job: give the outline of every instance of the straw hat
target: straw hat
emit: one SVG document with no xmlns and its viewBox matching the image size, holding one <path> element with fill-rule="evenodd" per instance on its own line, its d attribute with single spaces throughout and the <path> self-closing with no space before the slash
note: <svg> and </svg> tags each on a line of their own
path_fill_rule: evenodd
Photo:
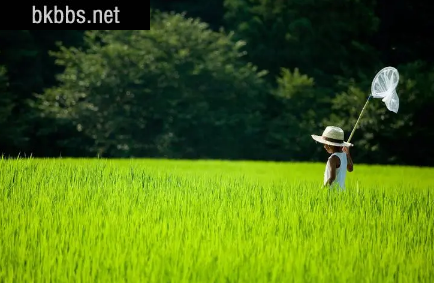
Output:
<svg viewBox="0 0 434 283">
<path fill-rule="evenodd" d="M 321 143 L 333 146 L 340 146 L 349 147 L 354 145 L 352 144 L 344 141 L 344 132 L 341 128 L 333 126 L 328 126 L 324 131 L 322 135 L 322 136 L 315 135 L 311 135 L 314 140 Z"/>
</svg>

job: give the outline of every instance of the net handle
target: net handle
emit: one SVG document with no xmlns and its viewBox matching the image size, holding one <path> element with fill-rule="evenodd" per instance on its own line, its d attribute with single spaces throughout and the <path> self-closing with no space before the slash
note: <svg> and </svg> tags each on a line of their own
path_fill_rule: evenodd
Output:
<svg viewBox="0 0 434 283">
<path fill-rule="evenodd" d="M 362 116 L 369 101 L 372 97 L 372 93 L 368 98 L 360 114 L 352 131 L 349 137 L 347 142 L 350 143 L 351 140 L 353 136 L 358 124 L 360 119 Z"/>
</svg>

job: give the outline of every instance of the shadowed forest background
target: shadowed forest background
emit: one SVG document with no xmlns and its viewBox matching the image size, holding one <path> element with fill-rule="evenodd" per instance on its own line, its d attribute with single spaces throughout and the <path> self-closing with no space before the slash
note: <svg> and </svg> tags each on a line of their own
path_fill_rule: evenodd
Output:
<svg viewBox="0 0 434 283">
<path fill-rule="evenodd" d="M 0 150 L 5 156 L 64 157 L 140 157 L 272 160 L 277 161 L 322 161 L 326 155 L 325 150 L 311 139 L 310 134 L 321 134 L 325 126 L 333 124 L 342 127 L 348 137 L 369 94 L 372 79 L 379 70 L 387 66 L 396 67 L 400 73 L 400 82 L 397 90 L 400 101 L 399 114 L 388 111 L 381 99 L 372 99 L 353 137 L 352 155 L 356 163 L 398 164 L 434 166 L 433 128 L 434 82 L 434 40 L 431 35 L 434 25 L 430 19 L 432 8 L 409 0 L 387 1 L 326 0 L 322 1 L 237 0 L 179 1 L 151 1 L 151 31 L 0 30 Z"/>
</svg>

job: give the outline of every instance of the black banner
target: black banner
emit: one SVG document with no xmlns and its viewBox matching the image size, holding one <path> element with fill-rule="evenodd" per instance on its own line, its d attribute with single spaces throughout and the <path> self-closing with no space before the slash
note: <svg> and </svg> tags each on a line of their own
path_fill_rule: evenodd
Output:
<svg viewBox="0 0 434 283">
<path fill-rule="evenodd" d="M 10 0 L 2 4 L 0 11 L 0 25 L 1 29 L 68 29 L 88 30 L 109 29 L 121 30 L 125 29 L 146 30 L 150 30 L 150 0 L 132 1 L 111 0 L 75 1 L 23 1 L 12 2 L 15 0 Z"/>
</svg>

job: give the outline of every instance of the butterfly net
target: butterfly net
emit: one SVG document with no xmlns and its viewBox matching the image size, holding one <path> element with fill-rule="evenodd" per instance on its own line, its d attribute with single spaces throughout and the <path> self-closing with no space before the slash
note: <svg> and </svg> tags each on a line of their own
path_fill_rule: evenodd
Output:
<svg viewBox="0 0 434 283">
<path fill-rule="evenodd" d="M 372 81 L 371 89 L 371 93 L 372 97 L 377 98 L 382 98 L 382 100 L 390 111 L 397 113 L 399 108 L 399 99 L 396 90 L 399 80 L 399 73 L 395 68 L 391 67 L 386 67 L 380 71 Z"/>
</svg>

